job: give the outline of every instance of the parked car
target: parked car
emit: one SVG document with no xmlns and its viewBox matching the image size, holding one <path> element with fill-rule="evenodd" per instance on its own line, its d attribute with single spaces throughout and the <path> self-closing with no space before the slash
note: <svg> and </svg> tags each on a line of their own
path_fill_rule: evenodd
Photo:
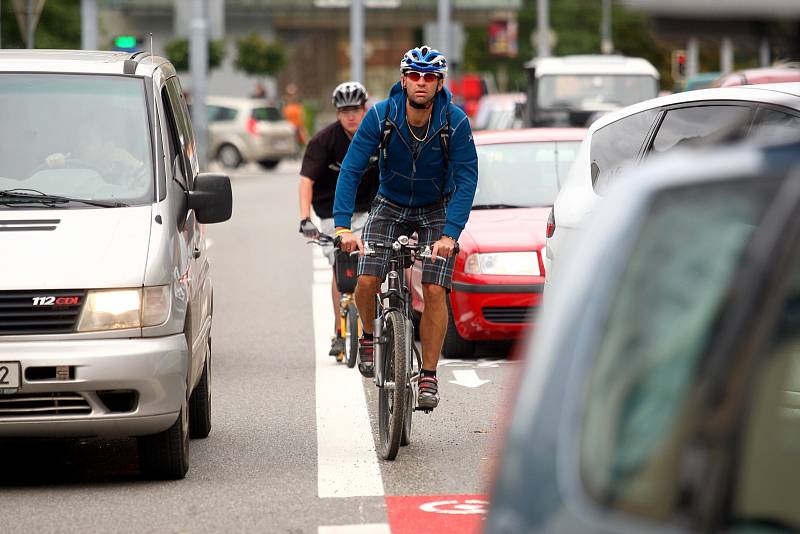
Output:
<svg viewBox="0 0 800 534">
<path fill-rule="evenodd" d="M 765 149 L 738 146 L 700 156 L 672 154 L 638 169 L 612 191 L 581 234 L 565 274 L 570 283 L 556 286 L 544 305 L 542 324 L 524 351 L 525 362 L 511 409 L 485 528 L 486 534 L 523 533 L 663 533 L 686 532 L 774 533 L 800 531 L 797 488 L 800 483 L 800 216 L 800 144 Z"/>
<path fill-rule="evenodd" d="M 213 290 L 203 225 L 229 219 L 232 206 L 230 181 L 226 175 L 199 173 L 194 134 L 176 71 L 167 60 L 145 53 L 43 50 L 1 50 L 0 55 L 0 229 L 0 248 L 3 258 L 0 280 L 0 439 L 15 437 L 136 437 L 142 475 L 158 478 L 182 478 L 188 470 L 188 438 L 205 438 L 211 430 L 210 368 Z"/>
<path fill-rule="evenodd" d="M 800 68 L 794 67 L 767 67 L 763 68 L 746 69 L 734 72 L 721 76 L 713 83 L 713 87 L 731 87 L 744 85 L 767 84 L 789 82 L 800 82 Z"/>
<path fill-rule="evenodd" d="M 234 169 L 245 163 L 257 163 L 266 169 L 275 168 L 283 158 L 297 156 L 299 149 L 296 130 L 294 126 L 283 118 L 280 108 L 269 104 L 262 99 L 223 97 L 208 97 L 206 101 L 208 114 L 209 152 L 227 168 Z"/>
<path fill-rule="evenodd" d="M 720 77 L 721 73 L 719 72 L 703 72 L 687 78 L 684 84 L 683 90 L 686 91 L 702 89 L 713 87 L 716 80 Z"/>
<path fill-rule="evenodd" d="M 473 130 L 500 130 L 520 128 L 522 124 L 522 118 L 521 113 L 525 103 L 525 93 L 496 93 L 481 97 L 473 122 Z"/>
<path fill-rule="evenodd" d="M 618 111 L 600 119 L 590 127 L 564 186 L 560 191 L 554 203 L 545 251 L 546 285 L 548 289 L 559 276 L 559 258 L 583 220 L 625 168 L 647 160 L 652 156 L 668 152 L 679 146 L 712 144 L 735 132 L 765 140 L 781 141 L 800 131 L 800 84 L 796 83 L 688 91 L 648 101 Z"/>
<path fill-rule="evenodd" d="M 528 74 L 527 101 L 523 124 L 528 127 L 547 126 L 571 126 L 586 127 L 601 114 L 656 97 L 659 90 L 659 72 L 646 59 L 609 55 L 574 55 L 572 56 L 536 58 L 525 64 Z"/>
<path fill-rule="evenodd" d="M 467 357 L 473 355 L 477 341 L 517 339 L 535 319 L 531 312 L 540 304 L 545 273 L 541 259 L 545 227 L 550 207 L 563 178 L 576 155 L 579 143 L 585 133 L 585 129 L 528 129 L 499 132 L 477 132 L 474 136 L 478 157 L 479 179 L 471 214 L 459 240 L 460 252 L 455 261 L 452 290 L 449 295 L 449 323 L 443 349 L 444 357 Z M 421 283 L 421 266 L 417 264 L 411 280 L 414 310 L 420 314 L 424 308 Z"/>
</svg>

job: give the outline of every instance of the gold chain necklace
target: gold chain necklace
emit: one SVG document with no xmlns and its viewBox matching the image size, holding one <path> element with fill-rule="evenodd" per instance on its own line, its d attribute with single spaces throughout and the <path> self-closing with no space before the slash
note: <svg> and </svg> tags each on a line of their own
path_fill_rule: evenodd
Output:
<svg viewBox="0 0 800 534">
<path fill-rule="evenodd" d="M 409 131 L 414 139 L 418 142 L 422 142 L 426 140 L 429 132 L 430 123 L 431 119 L 431 115 L 429 115 L 426 125 L 426 129 L 425 134 L 422 138 L 417 137 L 414 132 L 413 129 L 408 120 L 408 115 L 406 115 L 406 121 Z"/>
</svg>

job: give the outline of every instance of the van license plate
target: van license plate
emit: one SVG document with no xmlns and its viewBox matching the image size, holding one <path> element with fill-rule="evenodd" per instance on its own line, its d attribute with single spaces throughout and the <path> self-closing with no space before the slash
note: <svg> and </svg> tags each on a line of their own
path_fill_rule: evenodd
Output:
<svg viewBox="0 0 800 534">
<path fill-rule="evenodd" d="M 21 366 L 19 362 L 0 362 L 0 392 L 7 394 L 15 393 L 20 386 Z"/>
</svg>

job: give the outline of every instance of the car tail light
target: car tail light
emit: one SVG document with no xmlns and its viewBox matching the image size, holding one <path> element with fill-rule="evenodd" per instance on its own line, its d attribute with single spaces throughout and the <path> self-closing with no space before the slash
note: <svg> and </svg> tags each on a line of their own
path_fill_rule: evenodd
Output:
<svg viewBox="0 0 800 534">
<path fill-rule="evenodd" d="M 546 237 L 551 238 L 554 234 L 556 226 L 554 215 L 554 208 L 551 209 L 547 222 L 546 227 Z"/>
<path fill-rule="evenodd" d="M 247 132 L 254 136 L 259 136 L 260 134 L 258 123 L 255 118 L 251 117 L 247 120 L 246 126 Z"/>
</svg>

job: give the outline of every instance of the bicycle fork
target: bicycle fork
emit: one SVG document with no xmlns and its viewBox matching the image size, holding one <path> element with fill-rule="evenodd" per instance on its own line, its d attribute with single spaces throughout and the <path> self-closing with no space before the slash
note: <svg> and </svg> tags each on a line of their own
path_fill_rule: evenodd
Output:
<svg viewBox="0 0 800 534">
<path fill-rule="evenodd" d="M 384 346 L 385 342 L 383 339 L 383 317 L 379 308 L 374 323 L 374 330 L 373 337 L 374 341 L 373 348 L 373 355 L 374 361 L 373 365 L 374 373 L 374 382 L 378 388 L 383 388 L 385 384 L 384 367 L 383 358 L 384 360 Z"/>
</svg>

